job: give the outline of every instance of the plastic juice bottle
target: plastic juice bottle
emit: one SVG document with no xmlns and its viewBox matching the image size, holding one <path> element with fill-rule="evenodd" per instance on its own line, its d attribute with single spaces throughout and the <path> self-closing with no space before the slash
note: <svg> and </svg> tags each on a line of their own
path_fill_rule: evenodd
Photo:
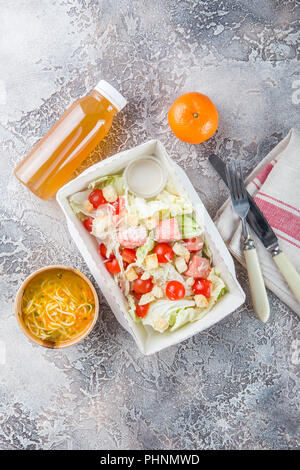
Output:
<svg viewBox="0 0 300 470">
<path fill-rule="evenodd" d="M 76 101 L 38 143 L 22 162 L 15 168 L 15 176 L 40 198 L 46 200 L 53 196 L 60 187 L 67 182 L 71 175 L 104 137 L 111 127 L 114 115 L 126 105 L 126 100 L 118 91 L 105 81 L 101 80 L 90 94 Z"/>
</svg>

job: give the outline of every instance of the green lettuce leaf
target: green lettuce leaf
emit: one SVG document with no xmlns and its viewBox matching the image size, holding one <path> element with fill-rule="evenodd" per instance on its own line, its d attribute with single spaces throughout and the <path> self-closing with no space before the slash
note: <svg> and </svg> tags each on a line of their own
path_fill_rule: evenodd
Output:
<svg viewBox="0 0 300 470">
<path fill-rule="evenodd" d="M 168 209 L 172 218 L 183 214 L 191 214 L 193 211 L 193 207 L 191 203 L 184 195 L 172 194 L 165 190 L 156 196 L 156 199 L 160 201 L 165 204 Z"/>
<path fill-rule="evenodd" d="M 169 281 L 176 280 L 184 284 L 184 279 L 183 277 L 176 269 L 171 263 L 167 263 L 163 264 L 160 264 L 158 268 L 156 269 L 148 269 L 144 267 L 145 271 L 151 275 L 157 282 L 158 280 L 158 284 L 164 285 L 165 283 Z"/>
<path fill-rule="evenodd" d="M 145 325 L 150 325 L 153 329 L 162 333 L 175 324 L 178 313 L 182 310 L 195 305 L 194 301 L 190 300 L 183 300 L 185 299 L 177 301 L 163 300 L 159 300 L 152 303 L 150 305 L 148 313 L 146 317 L 142 318 L 142 323 Z"/>
<path fill-rule="evenodd" d="M 154 247 L 154 245 L 153 232 L 150 232 L 148 236 L 147 240 L 144 245 L 136 249 L 136 262 L 135 264 L 140 267 L 143 263 L 145 259 L 145 258 L 148 254 Z"/>
<path fill-rule="evenodd" d="M 210 263 L 212 263 L 213 256 L 211 251 L 208 245 L 206 240 L 204 238 L 204 243 L 202 251 L 202 256 L 208 259 L 209 259 Z"/>
<path fill-rule="evenodd" d="M 198 319 L 199 311 L 192 307 L 188 307 L 190 308 L 181 308 L 177 313 L 175 321 L 170 330 L 170 331 L 174 331 L 183 326 L 187 323 L 193 322 Z"/>
<path fill-rule="evenodd" d="M 148 201 L 143 198 L 135 196 L 129 193 L 127 200 L 128 206 L 128 210 L 130 214 L 134 214 L 139 220 L 145 219 L 151 217 L 156 213 L 160 211 L 168 209 L 168 205 L 161 201 L 157 200 L 152 200 Z"/>
<path fill-rule="evenodd" d="M 88 197 L 90 193 L 90 190 L 86 190 L 84 191 L 78 192 L 69 197 L 69 202 L 70 206 L 75 215 L 79 216 L 78 217 L 83 219 L 87 217 L 94 216 L 95 211 L 89 212 L 85 209 L 84 208 L 84 204 L 88 201 Z"/>
<path fill-rule="evenodd" d="M 136 322 L 137 323 L 138 323 L 142 320 L 138 317 L 137 317 L 135 313 L 136 309 L 134 298 L 133 296 L 129 294 L 127 297 L 128 303 L 128 314 L 132 320 Z"/>
<path fill-rule="evenodd" d="M 192 217 L 188 215 L 182 215 L 177 217 L 177 219 L 179 227 L 180 232 L 183 239 L 188 238 L 193 238 L 201 234 L 202 230 L 196 220 Z"/>
<path fill-rule="evenodd" d="M 121 175 L 115 174 L 117 175 L 109 175 L 100 177 L 91 182 L 88 187 L 91 189 L 101 189 L 105 186 L 109 184 L 113 185 L 118 195 L 122 195 L 124 192 L 124 179 L 123 175 Z"/>
<path fill-rule="evenodd" d="M 196 307 L 194 308 L 183 308 L 178 311 L 176 317 L 176 321 L 170 329 L 170 331 L 174 331 L 181 327 L 187 323 L 196 321 L 202 318 L 211 311 L 214 305 L 216 304 L 220 297 L 226 294 L 226 287 L 224 282 L 220 276 L 216 272 L 214 267 L 208 277 L 208 279 L 212 281 L 212 292 L 211 296 L 208 300 L 208 305 L 201 309 Z"/>
<path fill-rule="evenodd" d="M 219 294 L 217 299 L 219 300 L 220 298 L 224 296 L 227 292 L 227 291 L 226 287 L 223 287 Z"/>
</svg>

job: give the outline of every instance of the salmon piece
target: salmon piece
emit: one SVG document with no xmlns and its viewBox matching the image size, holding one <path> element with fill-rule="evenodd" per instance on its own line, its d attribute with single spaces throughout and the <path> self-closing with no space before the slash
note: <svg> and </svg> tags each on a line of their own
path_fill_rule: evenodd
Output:
<svg viewBox="0 0 300 470">
<path fill-rule="evenodd" d="M 175 218 L 164 220 L 158 224 L 155 230 L 155 239 L 160 243 L 165 243 L 173 241 L 176 241 L 181 239 L 181 235 L 179 229 L 178 222 L 176 218 Z"/>
<path fill-rule="evenodd" d="M 189 264 L 188 269 L 184 274 L 188 276 L 190 276 L 194 278 L 207 278 L 211 270 L 210 263 L 208 259 L 204 258 L 199 255 L 194 255 L 191 260 Z"/>
<path fill-rule="evenodd" d="M 123 230 L 118 233 L 118 242 L 123 246 L 127 248 L 134 248 L 138 246 L 141 246 L 145 244 L 147 239 L 147 230 L 145 226 L 141 225 L 136 227 L 133 226 L 127 229 Z"/>
<path fill-rule="evenodd" d="M 202 250 L 203 246 L 203 240 L 199 237 L 194 237 L 196 238 L 192 238 L 185 240 L 185 247 L 191 252 L 196 252 Z"/>
</svg>

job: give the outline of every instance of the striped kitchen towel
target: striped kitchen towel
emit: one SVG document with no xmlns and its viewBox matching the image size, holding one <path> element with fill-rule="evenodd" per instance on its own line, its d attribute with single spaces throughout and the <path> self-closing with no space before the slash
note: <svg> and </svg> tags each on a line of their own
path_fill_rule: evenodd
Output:
<svg viewBox="0 0 300 470">
<path fill-rule="evenodd" d="M 268 220 L 278 238 L 280 247 L 290 259 L 299 273 L 300 271 L 300 132 L 292 128 L 287 136 L 267 155 L 246 179 L 247 190 L 253 196 L 255 201 Z M 255 234 L 251 231 L 257 250 L 266 286 L 271 290 L 296 313 L 300 316 L 300 306 L 287 285 L 272 259 L 271 255 L 264 247 Z M 228 199 L 219 210 L 216 216 L 216 224 L 230 251 L 239 262 L 245 266 L 242 245 L 242 228 L 240 220 L 233 211 L 230 201 Z"/>
</svg>

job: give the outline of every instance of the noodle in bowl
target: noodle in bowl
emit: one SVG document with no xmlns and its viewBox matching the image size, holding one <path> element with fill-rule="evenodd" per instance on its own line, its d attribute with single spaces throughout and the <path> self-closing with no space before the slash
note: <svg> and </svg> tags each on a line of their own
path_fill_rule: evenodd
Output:
<svg viewBox="0 0 300 470">
<path fill-rule="evenodd" d="M 67 347 L 76 344 L 88 335 L 93 328 L 97 320 L 99 312 L 99 304 L 97 294 L 89 279 L 76 269 L 69 267 L 57 265 L 43 268 L 30 275 L 22 284 L 18 292 L 15 302 L 15 312 L 19 325 L 26 336 L 34 342 L 42 346 L 55 349 Z"/>
</svg>

